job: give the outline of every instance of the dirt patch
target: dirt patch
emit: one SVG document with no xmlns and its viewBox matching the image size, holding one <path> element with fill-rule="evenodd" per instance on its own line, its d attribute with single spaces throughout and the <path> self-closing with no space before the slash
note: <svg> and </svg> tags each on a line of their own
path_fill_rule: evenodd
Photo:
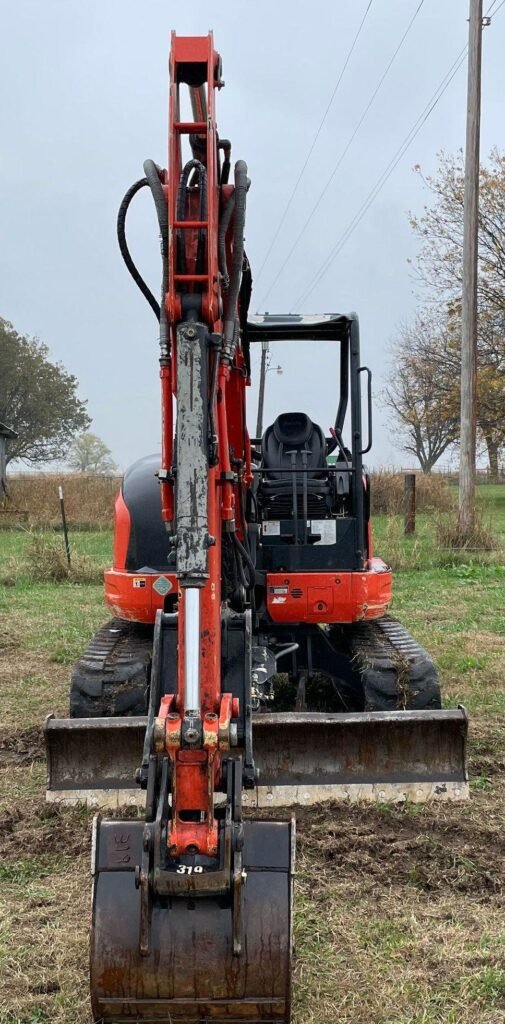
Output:
<svg viewBox="0 0 505 1024">
<path fill-rule="evenodd" d="M 505 649 L 505 637 L 495 632 L 483 631 L 473 631 L 459 634 L 474 647 L 482 651 L 496 650 L 497 651 Z"/>
<path fill-rule="evenodd" d="M 37 995 L 45 995 L 55 993 L 61 991 L 61 985 L 56 981 L 45 981 L 29 987 L 30 994 Z"/>
<path fill-rule="evenodd" d="M 8 622 L 0 622 L 0 658 L 4 658 L 20 648 L 21 644 L 21 639 L 10 621 Z"/>
<path fill-rule="evenodd" d="M 495 719 L 492 725 L 482 719 L 477 720 L 473 719 L 471 724 L 472 734 L 468 756 L 470 778 L 482 777 L 492 784 L 505 777 L 505 720 Z"/>
<path fill-rule="evenodd" d="M 498 1024 L 505 995 L 503 967 L 503 918 L 505 910 L 505 747 L 502 718 L 483 715 L 471 717 L 470 765 L 476 790 L 468 804 L 409 807 L 331 806 L 297 811 L 297 859 L 294 903 L 296 950 L 293 1024 L 457 1024 Z M 5 924 L 5 957 L 0 970 L 0 1024 L 90 1024 L 87 963 L 91 881 L 89 867 L 92 811 L 45 804 L 43 750 L 40 722 L 50 708 L 66 713 L 69 668 L 50 663 L 46 650 L 39 653 L 12 648 L 0 660 L 0 682 L 6 726 L 0 735 L 2 809 L 0 813 L 0 916 Z M 134 809 L 116 812 L 118 817 L 138 817 Z"/>
<path fill-rule="evenodd" d="M 494 787 L 492 793 L 480 793 L 467 805 L 435 805 L 420 808 L 335 805 L 297 811 L 297 873 L 295 883 L 296 959 L 294 1024 L 417 1024 L 424 1019 L 427 1024 L 495 1024 L 500 981 L 497 953 L 505 903 L 503 893 L 505 855 L 501 789 Z M 92 811 L 47 805 L 42 796 L 11 803 L 0 821 L 0 860 L 6 865 L 9 933 L 13 954 L 1 984 L 1 1002 L 16 1009 L 8 1024 L 49 1021 L 55 1024 L 90 1024 L 87 984 L 87 932 L 89 921 L 89 854 Z M 417 1018 L 412 1011 L 415 1005 L 422 1007 Z M 129 808 L 126 817 L 136 817 L 136 811 Z"/>
<path fill-rule="evenodd" d="M 43 732 L 40 727 L 34 726 L 25 730 L 12 730 L 0 729 L 0 767 L 4 767 L 9 764 L 25 764 L 44 759 L 45 754 Z"/>
<path fill-rule="evenodd" d="M 40 854 L 75 856 L 89 851 L 91 827 L 93 812 L 83 808 L 63 808 L 55 804 L 47 804 L 42 796 L 34 799 L 17 802 L 3 808 L 0 814 L 0 856 L 13 859 Z"/>
<path fill-rule="evenodd" d="M 307 812 L 297 813 L 298 842 L 302 852 L 341 872 L 357 874 L 363 893 L 370 894 L 377 888 L 393 889 L 412 884 L 426 892 L 449 891 L 471 894 L 485 900 L 505 893 L 505 831 L 496 814 L 484 815 L 482 807 L 470 809 L 455 805 L 450 807 L 439 805 L 418 810 L 405 808 L 333 807 L 326 818 L 324 811 L 318 811 L 316 819 Z"/>
</svg>

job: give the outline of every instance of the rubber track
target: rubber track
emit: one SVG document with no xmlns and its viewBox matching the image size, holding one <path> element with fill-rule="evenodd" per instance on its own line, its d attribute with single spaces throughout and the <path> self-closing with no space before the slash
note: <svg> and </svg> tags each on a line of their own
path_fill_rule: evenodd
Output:
<svg viewBox="0 0 505 1024">
<path fill-rule="evenodd" d="M 432 658 L 396 619 L 386 616 L 380 619 L 352 624 L 349 633 L 349 651 L 354 669 L 359 674 L 363 688 L 365 710 L 418 709 L 441 708 L 440 686 L 437 671 Z"/>
<path fill-rule="evenodd" d="M 115 619 L 105 624 L 95 635 L 82 656 L 73 668 L 70 693 L 70 717 L 102 717 L 145 714 L 147 709 L 152 647 L 152 627 Z"/>
</svg>

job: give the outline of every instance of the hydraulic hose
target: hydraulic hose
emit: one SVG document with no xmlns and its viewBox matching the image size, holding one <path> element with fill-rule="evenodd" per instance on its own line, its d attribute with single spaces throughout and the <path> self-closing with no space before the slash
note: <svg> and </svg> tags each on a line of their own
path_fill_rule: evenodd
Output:
<svg viewBox="0 0 505 1024">
<path fill-rule="evenodd" d="M 180 176 L 177 195 L 177 220 L 184 221 L 186 212 L 186 195 L 190 175 L 193 170 L 198 180 L 200 196 L 199 220 L 207 220 L 207 172 L 203 164 L 198 159 L 191 159 L 184 167 Z M 182 232 L 178 231 L 177 235 L 178 243 L 178 269 L 180 273 L 185 273 L 185 247 Z M 197 255 L 197 273 L 203 272 L 203 260 L 205 249 L 205 240 L 204 233 L 201 229 L 199 233 Z"/>
<path fill-rule="evenodd" d="M 161 180 L 162 171 L 153 160 L 149 159 L 144 162 L 143 167 L 146 178 L 151 190 L 155 204 L 162 243 L 162 255 L 168 259 L 168 207 Z"/>
<path fill-rule="evenodd" d="M 246 574 L 244 568 L 245 564 L 235 542 L 236 538 L 236 535 L 230 535 L 233 539 L 233 548 L 236 568 L 237 570 L 240 582 L 246 591 L 250 590 L 252 585 L 250 579 Z"/>
<path fill-rule="evenodd" d="M 256 569 L 251 556 L 235 533 L 233 535 L 234 543 L 241 557 L 249 569 L 250 575 L 250 579 L 249 584 L 250 588 L 254 588 Z"/>
<path fill-rule="evenodd" d="M 219 140 L 219 149 L 223 152 L 224 156 L 223 165 L 222 163 L 220 178 L 220 185 L 228 184 L 231 164 L 230 160 L 231 152 L 231 143 L 227 140 Z"/>
<path fill-rule="evenodd" d="M 244 238 L 246 203 L 246 197 L 249 184 L 247 176 L 247 164 L 241 160 L 236 162 L 234 171 L 235 185 L 234 193 L 235 203 L 235 215 L 232 264 L 223 329 L 223 346 L 225 358 L 230 359 L 233 351 L 237 305 L 241 283 L 244 251 Z"/>
<path fill-rule="evenodd" d="M 165 303 L 165 298 L 168 287 L 168 207 L 160 176 L 162 172 L 153 160 L 149 159 L 144 162 L 143 167 L 146 178 L 151 190 L 156 209 L 161 240 L 162 268 L 162 278 L 160 312 L 160 349 L 163 356 L 168 354 L 169 342 L 169 334 Z"/>
<path fill-rule="evenodd" d="M 145 177 L 139 180 L 132 185 L 125 195 L 118 211 L 117 226 L 117 233 L 120 250 L 127 268 L 133 279 L 148 302 L 160 324 L 160 348 L 165 357 L 168 353 L 168 341 L 169 337 L 167 320 L 165 310 L 165 296 L 168 289 L 168 208 L 161 180 L 161 169 L 150 159 L 144 162 Z M 126 217 L 131 201 L 140 189 L 149 185 L 155 203 L 161 239 L 161 248 L 163 269 L 162 274 L 161 303 L 158 302 L 136 267 L 130 253 L 126 239 Z"/>
<path fill-rule="evenodd" d="M 147 177 L 144 177 L 133 184 L 126 193 L 119 208 L 117 222 L 117 234 L 119 246 L 125 264 L 130 274 L 149 304 L 158 320 L 160 320 L 160 306 L 153 294 L 137 269 L 130 254 L 126 239 L 125 227 L 127 211 L 133 198 L 141 189 L 149 184 Z"/>
<path fill-rule="evenodd" d="M 209 424 L 209 460 L 211 465 L 216 465 L 218 461 L 218 439 L 216 422 L 214 409 L 216 398 L 219 363 L 219 351 L 215 349 L 213 355 L 211 378 L 209 392 L 208 414 Z"/>
<path fill-rule="evenodd" d="M 230 197 L 221 216 L 219 225 L 218 238 L 219 267 L 222 277 L 222 286 L 224 291 L 227 291 L 230 281 L 227 264 L 226 251 L 226 236 L 235 207 L 235 197 L 234 192 Z"/>
</svg>

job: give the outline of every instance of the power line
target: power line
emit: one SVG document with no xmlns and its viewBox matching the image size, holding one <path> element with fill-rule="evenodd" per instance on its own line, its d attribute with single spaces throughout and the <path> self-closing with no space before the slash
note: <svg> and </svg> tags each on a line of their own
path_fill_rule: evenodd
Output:
<svg viewBox="0 0 505 1024">
<path fill-rule="evenodd" d="M 255 282 L 257 284 L 285 221 L 293 200 L 318 139 L 327 117 L 347 67 L 362 30 L 366 19 L 371 7 L 373 0 L 369 0 L 368 4 L 357 30 L 350 48 L 319 125 L 308 151 L 304 162 L 286 205 L 283 213 L 277 227 L 258 272 Z"/>
<path fill-rule="evenodd" d="M 369 208 L 434 109 L 464 61 L 467 53 L 467 45 L 458 56 L 449 70 L 444 77 L 415 123 L 378 179 L 360 208 L 348 225 L 301 295 L 296 301 L 296 305 L 303 302 L 311 293 L 318 282 L 326 273 L 330 266 Z"/>
<path fill-rule="evenodd" d="M 297 247 L 316 211 L 320 205 L 349 149 L 385 80 L 391 67 L 414 23 L 425 0 L 420 1 L 385 69 L 378 81 L 351 135 L 347 141 L 330 175 L 281 266 L 258 308 L 263 308 L 266 301 Z"/>
<path fill-rule="evenodd" d="M 300 304 L 306 300 L 316 285 L 325 275 L 330 266 L 362 219 L 416 136 L 434 109 L 464 61 L 468 50 L 467 44 L 457 57 L 435 91 L 430 100 L 393 157 L 378 179 L 362 205 L 341 236 L 300 297 L 296 300 L 296 304 Z M 488 17 L 492 12 L 494 17 L 504 4 L 505 0 L 501 0 L 499 6 L 493 11 L 497 0 L 493 0 L 484 17 Z"/>
</svg>

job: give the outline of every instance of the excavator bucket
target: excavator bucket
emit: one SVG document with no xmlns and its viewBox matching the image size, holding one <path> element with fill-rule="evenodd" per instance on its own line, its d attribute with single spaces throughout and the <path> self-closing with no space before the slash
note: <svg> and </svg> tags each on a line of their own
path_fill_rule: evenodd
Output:
<svg viewBox="0 0 505 1024">
<path fill-rule="evenodd" d="M 398 801 L 461 800 L 468 796 L 466 761 L 467 716 L 463 708 L 449 710 L 377 712 L 348 714 L 300 713 L 266 713 L 253 716 L 253 737 L 256 766 L 259 772 L 256 789 L 244 792 L 243 801 L 248 806 L 266 807 L 314 804 L 326 800 L 355 801 Z M 146 722 L 145 717 L 59 720 L 49 716 L 45 728 L 49 776 L 47 795 L 49 801 L 69 803 L 84 802 L 91 806 L 112 808 L 132 803 L 143 804 L 145 795 L 135 784 L 135 772 L 141 762 Z"/>
<path fill-rule="evenodd" d="M 91 946 L 91 988 L 94 1019 L 105 1022 L 162 1021 L 174 1024 L 255 1024 L 259 1022 L 289 1022 L 292 944 L 292 891 L 294 844 L 294 823 L 287 821 L 245 821 L 240 909 L 238 914 L 232 897 L 206 895 L 201 880 L 210 876 L 197 874 L 199 892 L 174 898 L 151 895 L 149 906 L 145 902 L 138 871 L 143 859 L 143 821 L 102 821 L 96 817 L 93 846 L 93 900 Z"/>
</svg>

